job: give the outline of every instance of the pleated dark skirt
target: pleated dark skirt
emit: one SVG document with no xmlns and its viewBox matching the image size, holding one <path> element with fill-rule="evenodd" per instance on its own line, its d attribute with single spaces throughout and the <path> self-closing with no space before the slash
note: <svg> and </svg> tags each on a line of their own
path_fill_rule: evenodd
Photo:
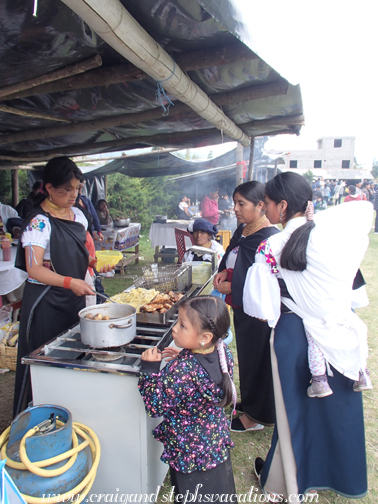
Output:
<svg viewBox="0 0 378 504">
<path fill-rule="evenodd" d="M 171 484 L 174 488 L 175 502 L 181 503 L 190 502 L 236 502 L 235 496 L 232 500 L 230 495 L 236 495 L 231 459 L 230 454 L 226 460 L 214 468 L 207 471 L 196 471 L 189 473 L 183 473 L 170 468 L 170 472 Z"/>
<path fill-rule="evenodd" d="M 246 315 L 243 310 L 234 308 L 234 321 L 239 370 L 241 401 L 245 413 L 253 420 L 264 425 L 273 425 L 275 422 L 275 411 L 273 385 L 271 365 L 270 346 L 269 340 L 271 331 L 267 323 Z"/>
<path fill-rule="evenodd" d="M 334 377 L 328 379 L 334 394 L 323 398 L 309 398 L 306 391 L 311 378 L 308 366 L 307 353 L 307 342 L 302 321 L 297 315 L 291 313 L 282 315 L 271 338 L 273 376 L 277 418 L 271 446 L 262 473 L 261 484 L 269 491 L 281 494 L 286 498 L 291 494 L 302 494 L 311 489 L 318 490 L 330 490 L 347 497 L 356 498 L 363 497 L 367 492 L 367 478 L 362 394 L 352 391 L 353 382 L 333 369 Z"/>
</svg>

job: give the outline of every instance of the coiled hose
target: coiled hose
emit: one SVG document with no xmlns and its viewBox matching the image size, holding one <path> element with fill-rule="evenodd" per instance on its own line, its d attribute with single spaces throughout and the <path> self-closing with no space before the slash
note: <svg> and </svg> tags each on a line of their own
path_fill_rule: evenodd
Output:
<svg viewBox="0 0 378 504">
<path fill-rule="evenodd" d="M 49 498 L 49 503 L 53 504 L 69 500 L 74 496 L 81 495 L 77 499 L 75 496 L 75 502 L 80 503 L 85 498 L 92 486 L 96 475 L 100 457 L 101 450 L 99 441 L 94 431 L 82 423 L 73 422 L 72 429 L 73 448 L 67 452 L 51 458 L 36 462 L 31 462 L 26 453 L 26 439 L 32 436 L 39 431 L 38 425 L 31 429 L 24 435 L 20 443 L 19 451 L 21 462 L 14 461 L 7 456 L 7 448 L 10 430 L 10 426 L 0 435 L 0 441 L 1 459 L 7 459 L 6 464 L 9 467 L 20 470 L 27 470 L 36 475 L 43 477 L 54 477 L 62 474 L 70 468 L 75 463 L 78 453 L 89 445 L 92 456 L 92 467 L 84 479 L 74 488 L 62 494 Z M 22 494 L 23 498 L 30 504 L 39 504 L 47 502 L 45 498 L 40 498 Z M 61 467 L 54 469 L 41 469 L 69 458 L 68 462 Z M 57 427 L 66 425 L 59 420 L 56 420 Z M 84 440 L 80 445 L 77 435 L 80 435 Z"/>
</svg>

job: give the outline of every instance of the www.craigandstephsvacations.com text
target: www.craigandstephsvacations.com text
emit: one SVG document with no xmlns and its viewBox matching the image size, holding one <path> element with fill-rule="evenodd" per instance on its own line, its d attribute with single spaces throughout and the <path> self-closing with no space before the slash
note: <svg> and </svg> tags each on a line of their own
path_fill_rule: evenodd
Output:
<svg viewBox="0 0 378 504">
<path fill-rule="evenodd" d="M 90 494 L 82 501 L 86 503 L 101 503 L 105 504 L 110 503 L 118 503 L 122 504 L 131 503 L 154 503 L 158 501 L 164 503 L 177 503 L 184 504 L 196 502 L 203 503 L 266 503 L 271 501 L 268 496 L 260 493 L 260 488 L 251 486 L 249 492 L 244 494 L 203 494 L 199 492 L 203 485 L 199 484 L 193 493 L 188 491 L 182 494 L 175 493 L 175 489 L 173 486 L 168 493 L 159 494 L 161 487 L 157 487 L 156 492 L 149 494 L 119 494 L 119 489 L 113 494 Z M 317 503 L 319 498 L 318 493 L 310 493 L 306 494 L 292 494 L 287 497 L 286 502 L 305 503 Z M 64 499 L 59 499 L 60 502 L 70 502 L 74 503 L 80 499 L 80 494 L 76 495 L 65 494 Z M 43 494 L 42 499 L 46 504 L 53 501 L 53 499 L 59 496 L 58 494 Z M 277 494 L 275 502 L 285 502 L 285 497 Z"/>
</svg>

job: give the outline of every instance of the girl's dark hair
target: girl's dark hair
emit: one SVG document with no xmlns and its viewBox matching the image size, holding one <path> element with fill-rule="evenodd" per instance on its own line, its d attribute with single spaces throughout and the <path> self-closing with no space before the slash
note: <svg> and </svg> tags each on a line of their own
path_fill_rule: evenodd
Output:
<svg viewBox="0 0 378 504">
<path fill-rule="evenodd" d="M 305 213 L 309 201 L 313 200 L 313 192 L 311 187 L 305 179 L 301 175 L 291 172 L 286 172 L 278 175 L 266 183 L 265 190 L 267 196 L 277 204 L 284 200 L 287 203 L 285 219 L 286 224 L 290 218 L 297 213 Z M 281 266 L 286 269 L 293 271 L 304 271 L 307 266 L 306 250 L 311 230 L 315 227 L 314 221 L 310 220 L 295 230 L 282 250 L 281 259 Z"/>
<path fill-rule="evenodd" d="M 349 193 L 352 195 L 355 195 L 357 190 L 356 186 L 352 185 L 351 185 L 347 188 L 349 189 Z"/>
<path fill-rule="evenodd" d="M 233 200 L 237 192 L 246 199 L 251 202 L 256 206 L 260 201 L 264 202 L 264 185 L 257 181 L 249 181 L 244 183 L 237 186 L 233 193 Z"/>
<path fill-rule="evenodd" d="M 212 344 L 216 344 L 219 339 L 226 339 L 230 323 L 230 318 L 228 308 L 226 304 L 221 298 L 213 296 L 198 296 L 184 301 L 179 307 L 185 309 L 190 320 L 195 321 L 194 324 L 198 323 L 198 329 L 202 332 L 206 331 L 211 332 L 213 336 L 212 340 Z M 224 398 L 217 406 L 224 407 L 232 402 L 232 387 L 230 375 L 222 372 L 223 379 L 222 382 L 222 389 L 224 393 Z"/>
<path fill-rule="evenodd" d="M 84 178 L 83 174 L 76 164 L 72 160 L 65 156 L 61 156 L 52 159 L 45 165 L 42 178 L 43 184 L 43 193 L 38 194 L 36 197 L 36 204 L 40 204 L 45 198 L 47 193 L 46 184 L 50 183 L 55 188 L 59 187 L 66 184 L 74 178 L 75 178 L 83 182 Z"/>
<path fill-rule="evenodd" d="M 99 209 L 101 204 L 102 204 L 104 201 L 107 206 L 107 201 L 105 199 L 101 199 L 97 201 L 96 206 L 96 207 L 94 208 Z"/>
</svg>

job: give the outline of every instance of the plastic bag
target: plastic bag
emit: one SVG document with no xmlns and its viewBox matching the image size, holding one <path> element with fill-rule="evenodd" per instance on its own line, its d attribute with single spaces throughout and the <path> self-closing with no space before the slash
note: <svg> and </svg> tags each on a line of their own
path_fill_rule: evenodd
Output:
<svg viewBox="0 0 378 504">
<path fill-rule="evenodd" d="M 1 308 L 0 309 L 0 342 L 2 341 L 10 327 L 12 323 L 12 316 L 13 308 L 9 306 L 5 306 Z"/>
</svg>

